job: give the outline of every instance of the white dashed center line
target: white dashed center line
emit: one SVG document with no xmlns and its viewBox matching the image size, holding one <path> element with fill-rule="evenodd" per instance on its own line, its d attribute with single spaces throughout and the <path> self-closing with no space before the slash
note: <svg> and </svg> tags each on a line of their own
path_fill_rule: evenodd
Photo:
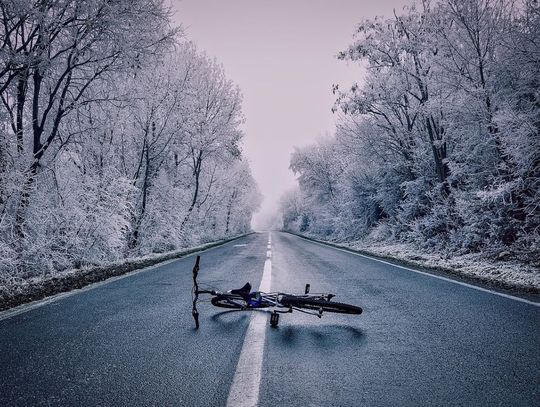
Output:
<svg viewBox="0 0 540 407">
<path fill-rule="evenodd" d="M 246 333 L 240 356 L 233 381 L 227 401 L 227 407 L 255 407 L 258 403 L 261 378 L 264 346 L 265 342 L 266 326 L 268 322 L 266 313 L 262 312 L 253 312 L 252 318 Z M 259 291 L 269 292 L 271 287 L 271 238 L 269 233 L 268 248 L 261 281 Z"/>
</svg>

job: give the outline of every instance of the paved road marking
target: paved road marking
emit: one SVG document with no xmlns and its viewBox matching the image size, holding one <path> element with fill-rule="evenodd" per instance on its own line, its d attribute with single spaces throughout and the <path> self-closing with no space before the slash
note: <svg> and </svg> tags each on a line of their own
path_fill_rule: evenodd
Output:
<svg viewBox="0 0 540 407">
<path fill-rule="evenodd" d="M 4 311 L 0 311 L 0 321 L 10 318 L 43 306 L 74 295 L 111 283 L 115 281 L 129 277 L 155 269 L 173 262 L 197 255 L 223 246 L 231 242 L 227 242 L 222 244 L 191 253 L 178 258 L 167 260 L 148 267 L 136 270 L 117 276 L 108 278 L 108 279 L 91 284 L 80 289 L 74 289 L 70 291 L 61 293 L 12 308 Z"/>
<path fill-rule="evenodd" d="M 266 312 L 254 312 L 247 330 L 233 381 L 227 401 L 227 407 L 256 407 L 258 403 L 261 378 L 262 372 L 263 354 L 265 342 L 265 337 L 268 321 Z M 260 284 L 259 291 L 269 292 L 271 287 L 271 258 L 267 255 L 264 265 L 262 279 Z"/>
<path fill-rule="evenodd" d="M 247 244 L 236 244 L 232 247 L 243 247 L 247 246 Z"/>
<path fill-rule="evenodd" d="M 70 291 L 61 293 L 25 304 L 0 312 L 0 321 L 4 320 L 29 311 L 71 296 L 88 291 L 113 282 L 121 279 L 133 276 L 137 274 L 146 272 L 181 259 L 180 257 L 176 259 L 172 259 L 141 269 L 136 270 L 117 276 L 111 277 L 105 280 L 90 284 L 79 289 L 74 289 Z M 184 256 L 182 258 L 190 257 L 200 252 L 195 253 Z"/>
<path fill-rule="evenodd" d="M 296 235 L 294 235 L 309 242 L 351 254 L 373 260 L 395 267 L 399 268 L 430 277 L 442 280 L 463 286 L 502 297 L 521 302 L 538 307 L 540 307 L 540 303 L 532 301 L 522 298 L 499 292 L 490 290 L 485 288 L 463 282 L 449 278 L 417 270 L 404 266 L 399 265 L 392 263 L 366 255 L 349 250 L 345 248 L 340 248 L 315 241 Z"/>
</svg>

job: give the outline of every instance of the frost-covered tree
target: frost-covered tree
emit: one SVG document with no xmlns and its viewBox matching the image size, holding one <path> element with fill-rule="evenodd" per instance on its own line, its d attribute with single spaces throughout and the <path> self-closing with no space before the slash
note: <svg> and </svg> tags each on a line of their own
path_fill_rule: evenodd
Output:
<svg viewBox="0 0 540 407">
<path fill-rule="evenodd" d="M 17 212 L 17 231 L 21 236 L 25 233 L 26 209 L 29 203 L 32 188 L 45 155 L 51 146 L 59 141 L 61 121 L 83 103 L 91 103 L 88 90 L 93 83 L 103 79 L 114 70 L 137 63 L 146 55 L 158 53 L 159 47 L 170 45 L 175 33 L 169 26 L 169 10 L 160 2 L 134 1 L 112 2 L 96 0 L 87 2 L 69 1 L 12 1 L 2 2 L 3 21 L 1 39 L 3 45 L 1 73 L 2 102 L 11 119 L 10 124 L 16 139 L 17 154 L 21 156 L 22 186 Z"/>
<path fill-rule="evenodd" d="M 411 242 L 427 247 L 451 252 L 480 251 L 496 254 L 509 250 L 520 255 L 537 255 L 539 248 L 539 118 L 538 85 L 540 64 L 538 59 L 539 7 L 536 1 L 525 1 L 521 6 L 510 0 L 423 1 L 389 17 L 362 21 L 358 26 L 353 43 L 338 57 L 360 62 L 368 69 L 364 82 L 343 91 L 337 87 L 333 89 L 338 98 L 333 110 L 341 113 L 334 140 L 298 149 L 290 162 L 298 176 L 300 191 L 295 195 L 297 204 L 291 206 L 289 197 L 283 207 L 283 219 L 297 219 L 297 207 L 307 216 L 305 231 L 334 239 L 346 239 L 366 237 Z M 331 183 L 323 182 L 326 168 L 339 169 Z M 299 230 L 298 222 L 284 221 L 284 227 Z M 328 206 L 329 184 L 333 195 L 332 206 Z M 320 160 L 322 150 L 329 152 Z"/>
<path fill-rule="evenodd" d="M 238 144 L 242 136 L 238 126 L 244 121 L 241 112 L 241 95 L 239 89 L 230 81 L 226 79 L 222 68 L 216 61 L 212 61 L 205 58 L 205 63 L 201 65 L 201 69 L 194 78 L 194 84 L 197 90 L 193 98 L 191 107 L 192 113 L 189 117 L 184 129 L 187 135 L 184 147 L 187 153 L 189 167 L 191 174 L 187 187 L 191 194 L 191 201 L 180 228 L 184 228 L 190 219 L 194 210 L 201 206 L 206 200 L 215 180 L 214 175 L 219 162 L 233 160 L 241 155 Z"/>
<path fill-rule="evenodd" d="M 258 208 L 259 195 L 248 165 L 241 155 L 241 92 L 224 76 L 223 69 L 188 42 L 180 42 L 179 29 L 170 26 L 170 12 L 162 1 L 2 1 L 0 38 L 0 283 L 40 273 L 118 260 L 126 257 L 175 249 L 249 231 L 252 212 Z"/>
</svg>

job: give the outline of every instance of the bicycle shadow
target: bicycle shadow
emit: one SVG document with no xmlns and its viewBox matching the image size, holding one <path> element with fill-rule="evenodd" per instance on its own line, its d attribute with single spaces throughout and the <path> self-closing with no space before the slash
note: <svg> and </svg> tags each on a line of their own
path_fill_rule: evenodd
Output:
<svg viewBox="0 0 540 407">
<path fill-rule="evenodd" d="M 221 328 L 225 329 L 230 328 L 234 328 L 238 327 L 238 323 L 247 322 L 251 316 L 251 312 L 243 310 L 237 310 L 233 309 L 233 310 L 222 311 L 214 314 L 209 318 L 213 323 L 218 323 Z"/>
<path fill-rule="evenodd" d="M 343 346 L 343 342 L 352 345 L 361 346 L 367 342 L 367 334 L 361 329 L 350 325 L 338 324 L 333 324 L 329 325 L 293 325 L 279 326 L 269 330 L 268 334 L 270 338 L 280 344 L 280 346 L 293 348 L 303 344 L 309 343 L 319 348 L 329 349 Z"/>
<path fill-rule="evenodd" d="M 212 330 L 218 329 L 221 334 L 233 333 L 245 330 L 249 322 L 250 314 L 245 312 L 241 313 L 242 310 L 227 310 L 206 316 L 202 315 L 199 316 L 200 328 L 193 327 L 188 329 L 194 333 L 199 333 L 204 328 Z M 227 315 L 239 314 L 235 316 L 228 318 Z"/>
<path fill-rule="evenodd" d="M 362 346 L 367 342 L 367 334 L 360 328 L 345 324 L 321 324 L 323 325 L 301 324 L 281 325 L 272 329 L 268 323 L 267 330 L 267 337 L 285 348 L 296 348 L 300 345 L 311 344 L 317 348 L 330 349 L 342 346 L 345 343 L 349 345 Z M 206 320 L 219 326 L 219 331 L 223 334 L 237 332 L 244 329 L 249 323 L 253 311 L 237 310 L 233 309 L 215 313 Z"/>
</svg>

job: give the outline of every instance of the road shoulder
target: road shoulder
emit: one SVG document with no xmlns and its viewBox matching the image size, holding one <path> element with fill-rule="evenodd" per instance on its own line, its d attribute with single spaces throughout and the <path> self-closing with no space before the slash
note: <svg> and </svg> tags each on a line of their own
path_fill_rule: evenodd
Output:
<svg viewBox="0 0 540 407">
<path fill-rule="evenodd" d="M 252 232 L 190 248 L 183 249 L 160 254 L 150 255 L 101 266 L 70 270 L 53 275 L 26 280 L 12 287 L 2 287 L 0 291 L 0 320 L 5 311 L 27 304 L 63 294 L 114 278 L 122 277 L 137 272 L 150 269 L 154 266 L 167 261 L 179 259 L 188 255 L 222 245 L 249 235 L 255 232 Z"/>
<path fill-rule="evenodd" d="M 534 285 L 517 282 L 515 283 L 499 280 L 494 276 L 477 275 L 466 273 L 459 269 L 442 266 L 434 266 L 420 260 L 414 260 L 369 250 L 356 248 L 346 244 L 326 241 L 288 231 L 282 231 L 282 232 L 297 236 L 303 239 L 353 253 L 357 254 L 377 260 L 387 262 L 396 266 L 443 278 L 450 279 L 462 283 L 520 298 L 536 303 L 540 303 L 540 287 Z"/>
</svg>

